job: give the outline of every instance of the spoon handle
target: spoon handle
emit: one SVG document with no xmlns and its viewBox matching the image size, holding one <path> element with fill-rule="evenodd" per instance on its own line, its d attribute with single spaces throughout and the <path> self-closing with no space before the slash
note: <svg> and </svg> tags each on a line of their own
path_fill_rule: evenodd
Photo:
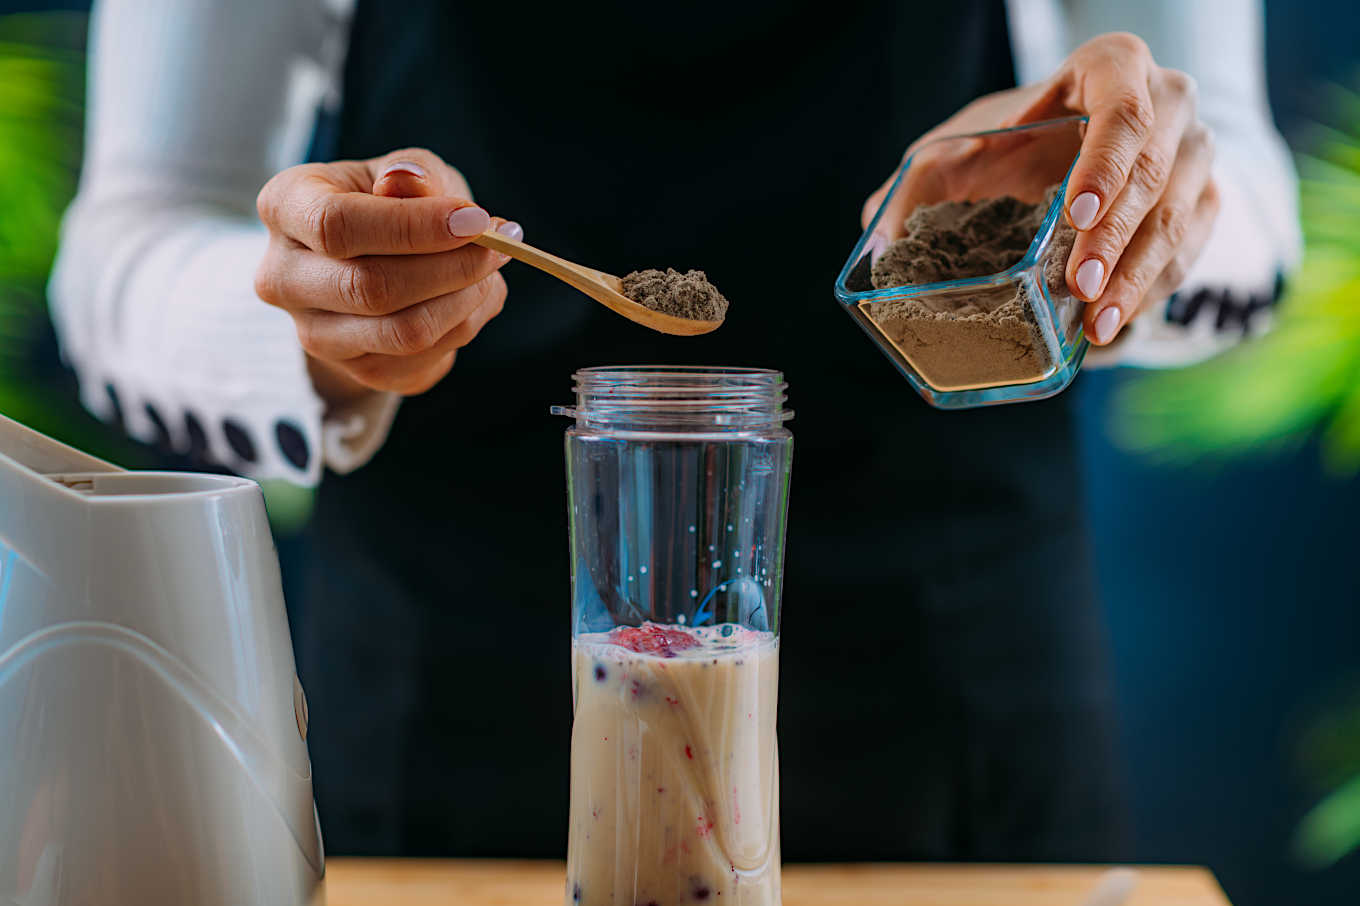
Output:
<svg viewBox="0 0 1360 906">
<path fill-rule="evenodd" d="M 505 254 L 558 278 L 623 317 L 656 331 L 673 335 L 691 336 L 711 332 L 721 325 L 721 321 L 690 320 L 659 312 L 644 306 L 626 296 L 620 279 L 616 276 L 579 265 L 493 231 L 488 230 L 473 238 L 473 243 Z"/>
<path fill-rule="evenodd" d="M 550 274 L 608 305 L 610 300 L 600 299 L 596 287 L 601 284 L 615 293 L 622 293 L 621 281 L 617 277 L 576 264 L 489 229 L 471 240 L 476 244 L 500 252 Z"/>
</svg>

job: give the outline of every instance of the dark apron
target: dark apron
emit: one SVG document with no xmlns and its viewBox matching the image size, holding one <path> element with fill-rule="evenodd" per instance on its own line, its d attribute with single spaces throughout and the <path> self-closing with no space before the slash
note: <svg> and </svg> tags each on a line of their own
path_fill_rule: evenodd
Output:
<svg viewBox="0 0 1360 906">
<path fill-rule="evenodd" d="M 505 268 L 511 298 L 435 391 L 404 402 L 389 441 L 369 466 L 322 484 L 311 542 L 314 556 L 297 638 L 313 716 L 310 740 L 321 819 L 331 853 L 561 856 L 565 853 L 570 712 L 567 536 L 560 420 L 546 408 L 569 399 L 571 370 L 592 364 L 703 363 L 779 367 L 790 379 L 796 449 L 787 560 L 780 718 L 784 855 L 790 859 L 1117 859 L 1122 821 L 1111 766 L 1111 708 L 1082 505 L 1070 399 L 950 414 L 930 410 L 833 302 L 831 285 L 859 230 L 859 208 L 913 138 L 978 95 L 1014 84 L 1001 0 L 909 3 L 472 4 L 359 2 L 332 157 L 369 157 L 408 145 L 427 146 L 461 169 L 488 210 L 522 222 L 529 242 L 615 274 L 646 266 L 702 267 L 734 303 L 725 327 L 705 339 L 664 338 L 626 322 L 557 282 L 513 262 Z"/>
</svg>

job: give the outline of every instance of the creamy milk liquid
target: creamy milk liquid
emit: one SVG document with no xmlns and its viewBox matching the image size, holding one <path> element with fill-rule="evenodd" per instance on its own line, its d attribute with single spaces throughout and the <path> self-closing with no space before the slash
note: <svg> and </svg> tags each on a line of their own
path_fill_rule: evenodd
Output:
<svg viewBox="0 0 1360 906">
<path fill-rule="evenodd" d="M 570 828 L 566 901 L 571 906 L 677 906 L 696 902 L 717 906 L 777 906 L 780 902 L 776 720 L 778 643 L 774 635 L 729 624 L 696 629 L 648 624 L 579 636 L 573 642 L 574 721 L 572 739 Z"/>
</svg>

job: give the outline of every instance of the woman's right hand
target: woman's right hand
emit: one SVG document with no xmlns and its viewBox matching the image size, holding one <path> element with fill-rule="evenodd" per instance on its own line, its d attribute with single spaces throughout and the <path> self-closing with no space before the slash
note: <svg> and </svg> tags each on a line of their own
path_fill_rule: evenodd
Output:
<svg viewBox="0 0 1360 906">
<path fill-rule="evenodd" d="M 270 244 L 256 274 L 255 289 L 261 299 L 291 314 L 317 390 L 330 405 L 342 404 L 374 389 L 410 395 L 427 391 L 450 371 L 456 355 L 503 306 L 507 290 L 499 269 L 509 258 L 469 242 L 490 226 L 516 239 L 522 236 L 520 225 L 491 217 L 473 202 L 461 173 L 424 149 L 405 149 L 371 160 L 298 165 L 278 173 L 260 192 L 256 207 L 270 234 Z"/>
</svg>

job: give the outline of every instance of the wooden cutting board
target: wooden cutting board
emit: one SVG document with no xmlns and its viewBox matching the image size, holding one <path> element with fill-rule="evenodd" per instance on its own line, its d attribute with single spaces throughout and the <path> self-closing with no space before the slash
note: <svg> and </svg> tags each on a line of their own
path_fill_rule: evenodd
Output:
<svg viewBox="0 0 1360 906">
<path fill-rule="evenodd" d="M 1097 866 L 987 866 L 973 865 L 829 864 L 825 865 L 786 865 L 783 871 L 783 901 L 786 906 L 1081 906 L 1104 870 Z M 564 899 L 564 864 L 553 862 L 369 859 L 335 858 L 327 861 L 327 905 L 339 906 L 560 906 Z M 1139 883 L 1124 906 L 1231 906 L 1208 870 L 1195 867 L 1149 867 L 1138 869 Z"/>
</svg>

